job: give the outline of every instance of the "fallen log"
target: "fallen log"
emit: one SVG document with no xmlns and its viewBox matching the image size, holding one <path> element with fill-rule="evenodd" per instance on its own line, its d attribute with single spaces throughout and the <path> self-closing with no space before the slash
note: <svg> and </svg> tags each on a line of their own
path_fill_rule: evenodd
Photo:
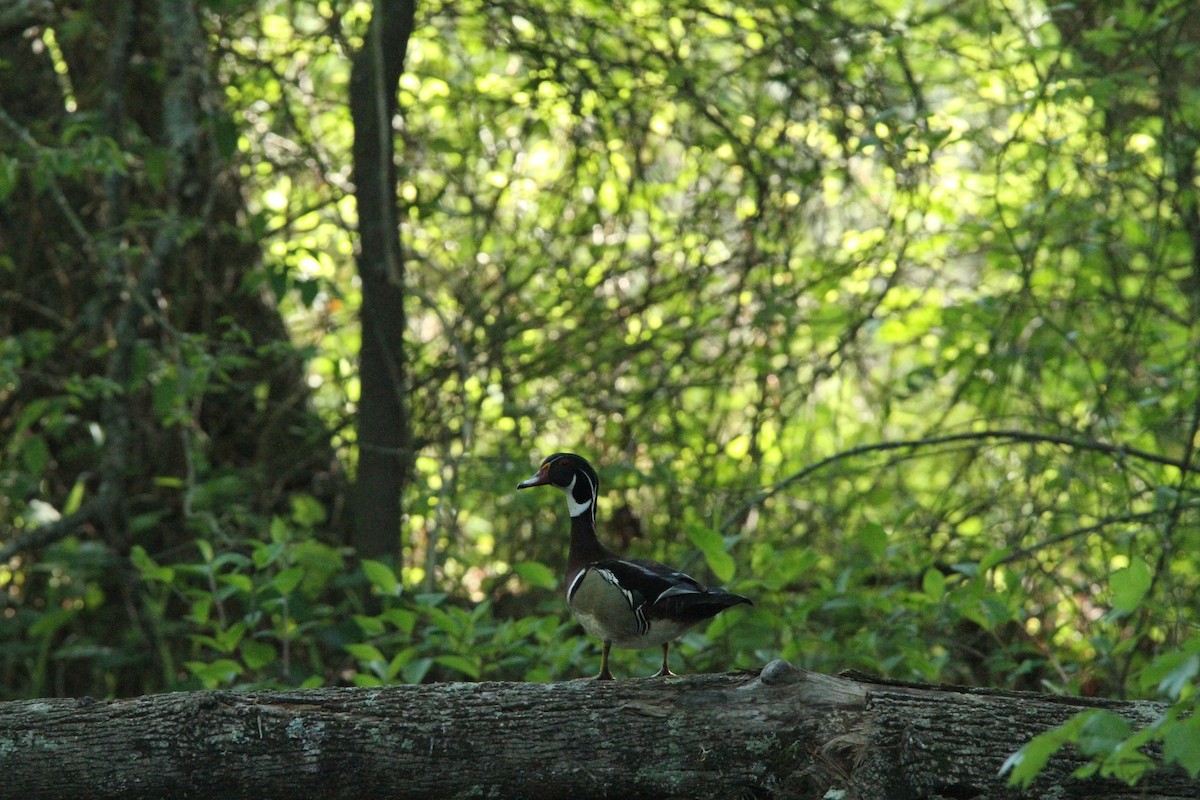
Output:
<svg viewBox="0 0 1200 800">
<path fill-rule="evenodd" d="M 999 773 L 1000 764 L 1025 741 L 1087 707 L 1105 707 L 1143 726 L 1163 712 L 1161 703 L 1122 703 L 1027 693 L 890 683 L 861 676 L 831 676 L 807 672 L 777 660 L 759 672 L 606 682 L 482 683 L 250 692 L 183 692 L 109 701 L 50 699 L 0 703 L 0 797 L 42 798 L 373 798 L 842 798 L 864 800 L 1027 797 L 1196 800 L 1200 784 L 1175 768 L 1154 771 L 1133 789 L 1113 780 L 1071 778 L 1080 758 L 1067 751 L 1053 758 L 1028 793 L 1009 787 Z"/>
</svg>

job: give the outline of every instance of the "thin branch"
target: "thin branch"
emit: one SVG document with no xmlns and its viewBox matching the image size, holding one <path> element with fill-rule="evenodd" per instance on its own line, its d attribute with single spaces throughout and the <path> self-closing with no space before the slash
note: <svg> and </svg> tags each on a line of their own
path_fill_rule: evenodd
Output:
<svg viewBox="0 0 1200 800">
<path fill-rule="evenodd" d="M 8 0 L 0 5 L 0 35 L 7 37 L 20 32 L 24 29 L 36 25 L 46 23 L 53 19 L 55 10 L 53 0 Z"/>
<path fill-rule="evenodd" d="M 985 430 L 906 440 L 886 441 L 854 447 L 834 454 L 809 465 L 759 493 L 725 519 L 724 528 L 728 528 L 745 513 L 790 486 L 835 463 L 868 454 L 904 449 L 916 449 L 963 442 L 988 442 L 1036 444 L 1053 444 L 1073 449 L 1108 454 L 1120 458 L 1129 457 L 1161 465 L 1174 467 L 1184 472 L 1183 479 L 1195 468 L 1191 465 L 1192 452 L 1190 446 L 1183 460 L 1125 445 L 1065 435 L 1014 430 Z"/>
<path fill-rule="evenodd" d="M 996 562 L 997 565 L 1012 563 L 1026 558 L 1047 547 L 1072 539 L 1100 531 L 1112 525 L 1148 522 L 1166 513 L 1166 509 L 1158 509 L 1150 511 L 1107 517 L 1091 525 L 1072 529 L 1061 534 L 1039 540 L 1036 544 L 1015 550 Z"/>
<path fill-rule="evenodd" d="M 1163 582 L 1168 571 L 1174 548 L 1174 536 L 1185 505 L 1186 485 L 1190 475 L 1189 465 L 1195 450 L 1196 437 L 1200 430 L 1200 392 L 1194 401 L 1190 426 L 1184 445 L 1183 465 L 1176 487 L 1176 495 L 1168 510 L 1168 515 L 1162 531 L 1162 536 L 1157 559 L 1146 594 L 1151 599 L 1159 585 Z M 1118 684 L 1119 696 L 1124 700 L 1127 681 L 1138 647 L 1130 650 L 1123 663 Z M 1131 638 L 1136 642 L 1141 639 L 1153 615 L 1143 606 Z"/>
<path fill-rule="evenodd" d="M 54 521 L 11 536 L 0 550 L 0 565 L 20 553 L 40 550 L 64 538 L 86 525 L 97 523 L 109 514 L 112 497 L 98 495 L 84 503 L 73 513 Z"/>
<path fill-rule="evenodd" d="M 53 170 L 47 170 L 44 177 L 47 189 L 56 206 L 62 214 L 69 227 L 78 238 L 82 248 L 90 260 L 99 264 L 98 249 L 95 240 L 85 224 L 73 207 L 59 184 Z M 23 144 L 38 158 L 50 149 L 37 142 L 29 131 L 2 109 L 0 109 L 0 122 Z"/>
</svg>

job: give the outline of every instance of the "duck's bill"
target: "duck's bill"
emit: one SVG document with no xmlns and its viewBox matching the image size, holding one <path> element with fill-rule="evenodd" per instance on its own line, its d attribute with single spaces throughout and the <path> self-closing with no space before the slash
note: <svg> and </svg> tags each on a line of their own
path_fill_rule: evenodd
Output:
<svg viewBox="0 0 1200 800">
<path fill-rule="evenodd" d="M 550 481 L 548 469 L 541 469 L 538 473 L 526 480 L 518 484 L 517 489 L 521 489 L 548 484 Z"/>
</svg>

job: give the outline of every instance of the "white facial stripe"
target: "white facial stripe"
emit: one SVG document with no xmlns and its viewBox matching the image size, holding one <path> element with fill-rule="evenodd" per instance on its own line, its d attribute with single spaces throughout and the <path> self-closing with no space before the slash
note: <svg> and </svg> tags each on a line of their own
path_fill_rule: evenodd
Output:
<svg viewBox="0 0 1200 800">
<path fill-rule="evenodd" d="M 583 474 L 589 485 L 590 491 L 588 496 L 594 497 L 597 493 L 597 487 L 593 484 L 589 475 L 585 471 L 577 474 Z M 574 484 L 574 478 L 573 480 L 573 486 Z"/>
<path fill-rule="evenodd" d="M 569 513 L 571 517 L 577 517 L 587 512 L 591 508 L 593 500 L 590 497 L 586 502 L 580 503 L 576 501 L 573 494 L 573 490 L 578 476 L 576 475 L 568 486 L 564 489 L 567 499 Z"/>
</svg>

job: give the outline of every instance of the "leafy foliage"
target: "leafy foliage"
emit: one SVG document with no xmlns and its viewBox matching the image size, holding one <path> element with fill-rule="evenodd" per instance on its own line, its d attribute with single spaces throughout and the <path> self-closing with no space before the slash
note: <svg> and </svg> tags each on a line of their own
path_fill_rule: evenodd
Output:
<svg viewBox="0 0 1200 800">
<path fill-rule="evenodd" d="M 206 4 L 202 20 L 225 107 L 213 124 L 216 152 L 246 199 L 221 224 L 255 254 L 221 285 L 270 304 L 227 307 L 186 281 L 166 284 L 172 314 L 139 336 L 131 378 L 115 386 L 105 369 L 114 293 L 95 268 L 112 242 L 102 220 L 78 211 L 92 248 L 72 257 L 40 238 L 23 249 L 0 233 L 1 274 L 46 276 L 45 263 L 67 263 L 75 289 L 67 298 L 45 280 L 0 287 L 18 309 L 0 341 L 0 519 L 5 543 L 93 500 L 105 433 L 104 398 L 124 397 L 142 418 L 124 542 L 85 530 L 3 565 L 5 694 L 125 694 L 172 688 L 577 677 L 593 670 L 594 650 L 565 615 L 558 592 L 566 529 L 559 505 L 511 491 L 542 454 L 567 448 L 588 454 L 600 469 L 602 531 L 612 546 L 668 561 L 756 600 L 683 640 L 681 667 L 696 670 L 750 666 L 778 656 L 818 671 L 854 668 L 905 678 L 1100 695 L 1163 697 L 1172 705 L 1149 727 L 1092 712 L 1028 744 L 1011 763 L 1013 779 L 1026 783 L 1057 748 L 1072 742 L 1101 773 L 1133 780 L 1155 760 L 1200 769 L 1194 718 L 1200 580 L 1195 446 L 1200 439 L 1200 231 L 1196 175 L 1200 13 L 1187 3 L 1059 5 L 982 3 L 469 2 L 421 4 L 401 89 L 401 165 L 416 481 L 406 489 L 402 561 L 356 561 L 337 532 L 355 462 L 359 290 L 354 277 L 346 79 L 370 6 L 266 1 Z M 75 81 L 77 110 L 0 122 L 19 131 L 0 150 L 0 196 L 6 221 L 26 206 L 49 212 L 118 174 L 139 188 L 126 228 L 150 231 L 173 158 L 146 129 L 119 137 L 99 126 L 86 45 L 65 19 L 42 32 L 54 67 Z M 304 459 L 277 442 L 326 442 L 337 457 Z M 654 653 L 618 653 L 617 670 L 651 672 Z M 294 373 L 263 382 L 256 371 L 278 359 Z M 226 406 L 254 421 L 231 429 Z M 54 69 L 41 73 L 61 101 Z M 281 407 L 291 422 L 267 427 Z"/>
</svg>

